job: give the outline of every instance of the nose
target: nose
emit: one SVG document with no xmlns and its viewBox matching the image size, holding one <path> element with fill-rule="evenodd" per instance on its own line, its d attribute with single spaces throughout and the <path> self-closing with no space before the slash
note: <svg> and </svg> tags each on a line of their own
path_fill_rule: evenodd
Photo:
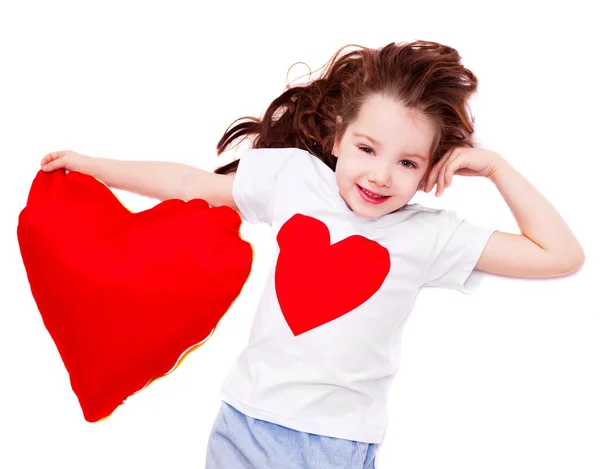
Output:
<svg viewBox="0 0 600 469">
<path fill-rule="evenodd" d="M 391 187 L 391 173 L 388 168 L 386 164 L 380 164 L 371 168 L 369 175 L 369 181 L 372 182 L 378 186 L 387 187 L 387 188 Z"/>
</svg>

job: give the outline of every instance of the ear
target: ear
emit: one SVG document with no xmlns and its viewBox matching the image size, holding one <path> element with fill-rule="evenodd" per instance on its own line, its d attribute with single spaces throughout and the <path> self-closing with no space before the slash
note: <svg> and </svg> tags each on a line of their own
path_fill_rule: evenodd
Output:
<svg viewBox="0 0 600 469">
<path fill-rule="evenodd" d="M 425 191 L 424 190 L 428 179 L 430 174 L 433 169 L 434 165 L 429 162 L 428 166 L 417 188 L 417 190 Z"/>
<path fill-rule="evenodd" d="M 334 139 L 334 143 L 332 151 L 332 155 L 337 158 L 337 154 L 339 149 L 339 141 L 341 138 L 338 131 L 336 131 L 336 134 Z M 337 126 L 338 127 L 342 124 L 342 120 L 341 116 L 337 116 L 336 120 Z"/>
<path fill-rule="evenodd" d="M 417 187 L 417 190 L 423 191 L 425 188 L 429 172 L 428 170 L 422 178 Z"/>
<path fill-rule="evenodd" d="M 339 142 L 337 134 L 334 139 L 334 142 L 332 150 L 332 155 L 337 158 L 339 147 Z"/>
</svg>

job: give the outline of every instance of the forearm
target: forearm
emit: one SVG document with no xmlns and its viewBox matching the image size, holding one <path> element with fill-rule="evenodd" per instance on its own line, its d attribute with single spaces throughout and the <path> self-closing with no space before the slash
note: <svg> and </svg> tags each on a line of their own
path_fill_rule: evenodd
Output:
<svg viewBox="0 0 600 469">
<path fill-rule="evenodd" d="M 184 183 L 193 167 L 178 163 L 154 161 L 128 161 L 113 159 L 93 157 L 85 157 L 78 161 L 75 167 L 68 169 L 90 175 L 98 179 L 110 187 L 123 190 L 159 200 L 176 199 L 183 198 L 184 194 L 183 189 Z"/>
<path fill-rule="evenodd" d="M 583 249 L 573 233 L 557 211 L 550 203 L 531 183 L 506 161 L 502 159 L 489 178 L 495 185 L 509 207 L 523 235 L 535 243 L 556 259 L 573 260 L 578 259 L 583 262 Z"/>
</svg>

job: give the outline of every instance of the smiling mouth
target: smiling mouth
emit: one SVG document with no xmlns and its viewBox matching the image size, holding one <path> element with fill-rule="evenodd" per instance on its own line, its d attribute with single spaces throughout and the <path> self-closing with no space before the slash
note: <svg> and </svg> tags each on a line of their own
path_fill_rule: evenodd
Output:
<svg viewBox="0 0 600 469">
<path fill-rule="evenodd" d="M 381 203 L 388 199 L 390 196 L 383 195 L 375 193 L 364 188 L 357 184 L 357 187 L 363 199 L 370 203 L 377 204 Z"/>
</svg>

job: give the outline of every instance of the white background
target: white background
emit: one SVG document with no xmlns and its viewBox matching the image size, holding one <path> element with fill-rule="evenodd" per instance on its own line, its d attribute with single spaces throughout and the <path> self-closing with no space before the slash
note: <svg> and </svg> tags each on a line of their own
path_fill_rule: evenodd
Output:
<svg viewBox="0 0 600 469">
<path fill-rule="evenodd" d="M 275 246 L 266 227 L 244 226 L 241 234 L 255 246 L 255 265 L 245 289 L 208 343 L 188 356 L 175 372 L 132 397 L 104 422 L 85 422 L 66 372 L 32 298 L 17 244 L 17 220 L 42 157 L 50 151 L 72 149 L 89 155 L 134 160 L 161 160 L 185 163 L 209 170 L 231 160 L 231 154 L 215 159 L 215 145 L 231 121 L 246 115 L 258 115 L 284 90 L 288 68 L 295 62 L 307 62 L 314 72 L 340 47 L 354 43 L 376 48 L 394 41 L 427 39 L 457 47 L 465 64 L 480 78 L 480 89 L 472 104 L 478 139 L 483 147 L 499 152 L 540 189 L 563 215 L 584 246 L 587 264 L 573 276 L 550 280 L 526 280 L 487 276 L 475 296 L 439 289 L 423 290 L 404 330 L 401 366 L 391 394 L 389 429 L 379 454 L 379 469 L 472 468 L 557 468 L 598 469 L 600 465 L 600 330 L 598 241 L 599 99 L 597 67 L 600 42 L 590 2 L 541 3 L 387 2 L 212 2 L 66 2 L 5 1 L 0 8 L 0 152 L 2 164 L 0 238 L 0 468 L 202 468 L 207 438 L 219 405 L 218 386 L 247 340 L 253 312 Z M 487 179 L 457 177 L 442 198 L 420 193 L 413 201 L 458 210 L 472 221 L 516 233 L 518 228 L 502 198 Z M 158 201 L 115 190 L 118 198 L 134 212 L 152 207 Z M 291 70 L 290 79 L 308 72 L 303 65 Z"/>
</svg>

